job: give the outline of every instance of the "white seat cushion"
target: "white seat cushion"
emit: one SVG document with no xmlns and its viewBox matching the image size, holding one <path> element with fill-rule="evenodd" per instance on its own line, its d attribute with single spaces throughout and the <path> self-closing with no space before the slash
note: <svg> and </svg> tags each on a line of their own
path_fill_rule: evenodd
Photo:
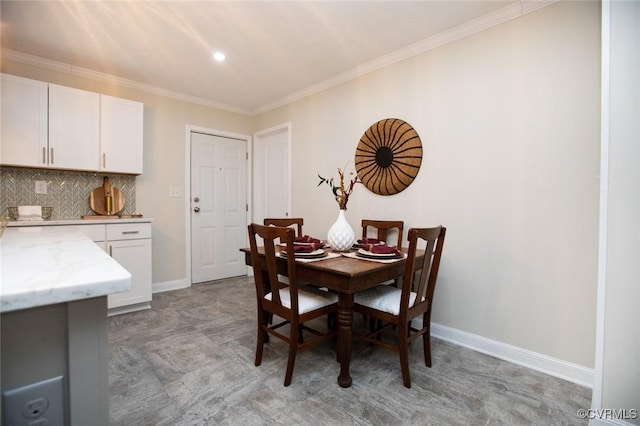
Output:
<svg viewBox="0 0 640 426">
<path fill-rule="evenodd" d="M 387 285 L 380 285 L 369 289 L 355 293 L 354 298 L 354 302 L 358 304 L 395 315 L 399 315 L 400 309 L 400 303 L 402 291 L 395 287 Z M 409 305 L 413 304 L 417 295 L 415 292 L 410 292 Z"/>
<path fill-rule="evenodd" d="M 299 288 L 298 289 L 298 302 L 299 314 L 303 314 L 320 308 L 337 302 L 338 296 L 334 293 L 321 290 L 313 286 L 304 286 Z M 279 290 L 282 305 L 291 310 L 291 299 L 289 289 L 290 288 L 286 287 Z M 272 300 L 272 293 L 268 293 L 265 297 L 268 300 Z"/>
</svg>

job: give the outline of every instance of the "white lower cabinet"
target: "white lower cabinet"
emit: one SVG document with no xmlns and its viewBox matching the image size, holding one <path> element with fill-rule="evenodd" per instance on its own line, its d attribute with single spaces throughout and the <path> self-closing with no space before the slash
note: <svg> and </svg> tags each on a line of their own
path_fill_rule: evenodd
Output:
<svg viewBox="0 0 640 426">
<path fill-rule="evenodd" d="M 132 275 L 132 285 L 129 291 L 108 295 L 108 303 L 109 315 L 113 315 L 145 309 L 149 309 L 152 298 L 152 271 L 151 222 L 137 222 L 136 223 L 61 225 L 53 225 L 63 229 L 79 231 L 86 235 L 111 256 Z"/>
<path fill-rule="evenodd" d="M 125 224 L 106 224 L 106 244 L 107 252 L 120 264 L 132 274 L 132 289 L 126 292 L 110 294 L 108 300 L 109 313 L 114 314 L 149 308 L 152 297 L 152 281 L 151 272 L 152 268 L 151 249 L 151 225 L 147 223 L 129 223 Z"/>
</svg>

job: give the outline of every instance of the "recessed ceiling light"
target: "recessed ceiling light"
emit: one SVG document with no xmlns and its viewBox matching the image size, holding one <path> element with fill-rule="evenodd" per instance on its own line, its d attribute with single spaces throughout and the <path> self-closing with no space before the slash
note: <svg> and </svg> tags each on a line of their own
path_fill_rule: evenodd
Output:
<svg viewBox="0 0 640 426">
<path fill-rule="evenodd" d="M 223 62 L 224 61 L 226 57 L 224 53 L 220 52 L 215 52 L 213 56 L 214 59 L 219 62 Z"/>
</svg>

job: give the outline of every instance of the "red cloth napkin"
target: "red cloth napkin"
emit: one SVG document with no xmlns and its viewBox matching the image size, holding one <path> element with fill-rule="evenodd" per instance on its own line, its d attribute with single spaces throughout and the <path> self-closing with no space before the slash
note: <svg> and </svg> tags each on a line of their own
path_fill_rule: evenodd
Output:
<svg viewBox="0 0 640 426">
<path fill-rule="evenodd" d="M 316 248 L 315 244 L 304 244 L 306 245 L 296 244 L 298 245 L 294 245 L 294 252 L 297 253 L 310 253 L 317 249 Z"/>
<path fill-rule="evenodd" d="M 303 235 L 305 236 L 295 237 L 294 239 L 294 243 L 306 243 L 321 244 L 321 242 L 319 239 L 313 238 L 307 235 Z"/>
<path fill-rule="evenodd" d="M 383 241 L 373 238 L 363 238 L 365 239 L 360 239 L 356 241 L 360 244 L 379 244 L 383 242 Z"/>
<path fill-rule="evenodd" d="M 381 244 L 383 245 L 373 245 L 373 247 L 369 250 L 373 253 L 378 254 L 392 254 L 399 255 L 402 253 L 394 246 L 388 246 L 385 244 Z"/>
</svg>

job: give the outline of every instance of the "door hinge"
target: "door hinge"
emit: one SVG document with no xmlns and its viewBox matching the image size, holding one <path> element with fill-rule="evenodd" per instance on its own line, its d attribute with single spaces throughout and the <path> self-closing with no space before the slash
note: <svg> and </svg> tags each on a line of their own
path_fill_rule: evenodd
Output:
<svg viewBox="0 0 640 426">
<path fill-rule="evenodd" d="M 248 152 L 245 153 L 246 159 L 247 161 L 248 159 Z"/>
<path fill-rule="evenodd" d="M 246 204 L 246 212 L 248 212 L 248 204 Z"/>
</svg>

